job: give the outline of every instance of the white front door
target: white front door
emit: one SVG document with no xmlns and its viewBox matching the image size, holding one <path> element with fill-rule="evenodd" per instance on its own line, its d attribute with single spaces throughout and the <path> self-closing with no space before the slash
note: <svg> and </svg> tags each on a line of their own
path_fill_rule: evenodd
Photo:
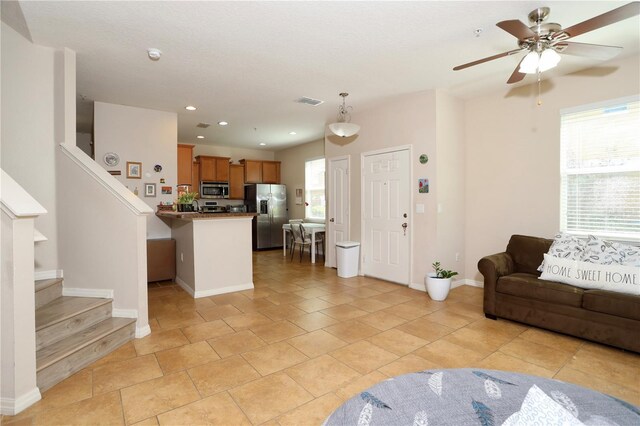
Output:
<svg viewBox="0 0 640 426">
<path fill-rule="evenodd" d="M 349 156 L 329 159 L 328 170 L 329 168 L 329 180 L 328 184 L 329 190 L 327 224 L 327 242 L 326 246 L 327 254 L 325 258 L 325 266 L 330 267 L 337 267 L 335 246 L 337 242 L 348 241 L 349 237 Z"/>
<path fill-rule="evenodd" d="M 363 252 L 363 271 L 365 275 L 409 285 L 410 276 L 410 230 L 408 230 L 410 209 L 410 149 L 408 149 L 363 155 L 363 204 L 362 208 L 363 226 L 362 248 Z"/>
</svg>

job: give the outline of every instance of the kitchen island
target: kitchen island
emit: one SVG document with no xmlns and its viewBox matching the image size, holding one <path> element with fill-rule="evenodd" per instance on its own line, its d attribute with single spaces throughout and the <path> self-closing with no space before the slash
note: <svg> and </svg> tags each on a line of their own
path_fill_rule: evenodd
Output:
<svg viewBox="0 0 640 426">
<path fill-rule="evenodd" d="M 172 238 L 176 240 L 176 282 L 195 298 L 203 297 L 250 289 L 254 288 L 252 278 L 252 220 L 256 213 L 198 213 L 162 211 L 155 214 L 170 224 Z"/>
</svg>

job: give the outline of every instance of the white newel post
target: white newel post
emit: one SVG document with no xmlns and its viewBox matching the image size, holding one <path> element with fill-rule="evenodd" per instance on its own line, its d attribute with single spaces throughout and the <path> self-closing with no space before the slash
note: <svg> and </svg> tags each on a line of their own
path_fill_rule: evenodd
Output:
<svg viewBox="0 0 640 426">
<path fill-rule="evenodd" d="M 17 414 L 41 398 L 36 382 L 36 350 L 34 272 L 34 219 L 40 215 L 45 214 L 46 210 L 10 177 L 2 170 L 0 199 L 1 209 L 1 259 L 0 322 L 1 331 L 0 344 L 0 410 L 2 414 L 9 415 Z"/>
</svg>

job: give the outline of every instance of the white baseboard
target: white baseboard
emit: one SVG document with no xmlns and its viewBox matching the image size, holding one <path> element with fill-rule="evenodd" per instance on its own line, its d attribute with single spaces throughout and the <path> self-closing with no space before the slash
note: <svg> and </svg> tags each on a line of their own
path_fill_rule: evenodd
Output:
<svg viewBox="0 0 640 426">
<path fill-rule="evenodd" d="M 141 338 L 146 336 L 150 334 L 151 332 L 150 326 L 147 323 L 147 325 L 139 327 L 136 324 L 135 337 L 136 338 Z"/>
<path fill-rule="evenodd" d="M 127 309 L 113 308 L 112 311 L 112 317 L 127 318 L 138 318 L 138 311 L 135 309 Z"/>
<path fill-rule="evenodd" d="M 36 280 L 55 279 L 59 278 L 63 278 L 63 270 L 45 270 L 43 271 L 35 271 L 34 275 L 34 279 Z"/>
<path fill-rule="evenodd" d="M 175 282 L 189 294 L 193 297 L 194 297 L 194 290 L 183 280 L 180 277 L 176 276 L 175 278 Z"/>
<path fill-rule="evenodd" d="M 409 288 L 420 291 L 425 292 L 426 292 L 426 289 L 424 283 L 410 283 L 409 286 Z"/>
<path fill-rule="evenodd" d="M 35 388 L 17 398 L 0 398 L 0 413 L 4 415 L 9 415 L 13 416 L 19 413 L 41 399 L 41 394 L 39 388 L 35 387 Z"/>
<path fill-rule="evenodd" d="M 451 287 L 452 289 L 463 285 L 467 285 L 477 287 L 484 287 L 482 282 L 469 279 L 461 279 L 459 280 L 452 281 Z M 410 288 L 424 292 L 426 292 L 425 283 L 410 283 L 409 286 Z"/>
<path fill-rule="evenodd" d="M 200 291 L 196 291 L 193 298 L 198 298 L 211 296 L 223 294 L 240 291 L 254 289 L 254 285 L 252 281 L 250 283 L 231 286 L 207 290 Z"/>
<path fill-rule="evenodd" d="M 62 292 L 63 296 L 85 297 L 94 298 L 103 298 L 114 299 L 114 289 L 98 289 L 76 288 L 63 287 Z"/>
<path fill-rule="evenodd" d="M 461 285 L 467 285 L 475 287 L 483 288 L 484 287 L 484 283 L 482 281 L 478 281 L 470 279 L 464 279 L 458 281 L 461 282 Z"/>
</svg>

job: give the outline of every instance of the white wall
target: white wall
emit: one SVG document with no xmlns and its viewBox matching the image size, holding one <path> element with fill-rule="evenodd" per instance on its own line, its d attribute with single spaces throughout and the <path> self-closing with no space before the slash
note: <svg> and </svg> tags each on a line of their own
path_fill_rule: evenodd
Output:
<svg viewBox="0 0 640 426">
<path fill-rule="evenodd" d="M 281 161 L 281 183 L 286 185 L 287 189 L 287 199 L 288 217 L 292 219 L 305 217 L 305 205 L 296 205 L 295 200 L 295 188 L 305 189 L 305 161 L 324 157 L 324 139 L 318 140 L 279 151 L 275 152 L 275 160 Z"/>
<path fill-rule="evenodd" d="M 464 102 L 439 89 L 436 93 L 436 109 L 437 171 L 436 184 L 437 204 L 441 206 L 437 214 L 437 260 L 441 262 L 443 269 L 458 271 L 461 278 L 464 274 L 464 250 L 465 246 L 464 221 L 467 213 L 465 203 L 465 160 L 464 119 Z"/>
<path fill-rule="evenodd" d="M 200 155 L 212 156 L 229 157 L 234 163 L 238 163 L 240 159 L 263 160 L 274 160 L 274 152 L 269 150 L 240 148 L 224 146 L 220 146 L 200 144 L 190 144 L 194 146 L 194 157 Z M 187 144 L 191 143 L 183 142 Z"/>
<path fill-rule="evenodd" d="M 32 44 L 3 22 L 1 26 L 1 49 L 2 53 L 1 70 L 2 95 L 1 106 L 2 111 L 1 120 L 2 144 L 0 154 L 1 167 L 8 173 L 40 203 L 47 209 L 48 214 L 35 219 L 35 227 L 47 237 L 48 241 L 38 244 L 35 249 L 35 268 L 37 272 L 55 270 L 59 268 L 57 244 L 58 244 L 56 193 L 55 149 L 57 142 L 54 137 L 54 102 L 55 98 L 54 69 L 55 53 L 53 49 Z"/>
<path fill-rule="evenodd" d="M 325 158 L 347 155 L 351 155 L 350 192 L 350 240 L 361 241 L 361 210 L 360 206 L 361 194 L 361 153 L 391 147 L 412 145 L 411 169 L 411 183 L 412 211 L 408 214 L 413 217 L 411 233 L 413 256 L 412 260 L 411 283 L 424 288 L 422 284 L 424 275 L 431 270 L 431 263 L 437 259 L 437 225 L 436 126 L 436 95 L 434 90 L 396 97 L 381 106 L 367 111 L 356 111 L 352 116 L 352 122 L 359 124 L 361 128 L 358 138 L 346 140 L 329 135 L 325 138 Z M 429 194 L 418 194 L 418 178 L 429 178 L 432 186 Z M 418 158 L 423 152 L 432 159 L 425 165 L 420 164 Z M 415 204 L 425 204 L 425 213 L 415 213 Z"/>
<path fill-rule="evenodd" d="M 99 102 L 94 103 L 94 137 L 96 161 L 107 170 L 120 170 L 122 174 L 115 177 L 132 191 L 137 188 L 139 197 L 156 212 L 159 202 L 171 202 L 176 198 L 177 172 L 177 114 L 173 113 Z M 147 238 L 169 238 L 171 234 L 170 225 L 153 215 L 148 217 Z M 126 161 L 142 162 L 142 179 L 126 179 Z M 120 163 L 115 167 L 108 167 L 102 159 L 106 152 L 113 152 L 119 155 Z M 156 183 L 156 197 L 144 197 L 144 183 Z M 170 186 L 174 189 L 171 195 L 161 195 L 161 186 Z M 153 170 L 156 164 L 162 165 L 162 171 L 158 173 Z M 160 183 L 161 178 L 165 178 L 165 184 Z"/>
<path fill-rule="evenodd" d="M 560 176 L 559 171 L 560 109 L 567 108 L 623 97 L 640 93 L 639 56 L 632 56 L 603 64 L 599 67 L 552 79 L 543 86 L 542 106 L 536 106 L 536 84 L 499 91 L 489 95 L 467 101 L 465 105 L 466 183 L 466 225 L 465 270 L 467 278 L 481 281 L 482 277 L 477 270 L 477 262 L 481 257 L 504 250 L 511 235 L 516 233 L 551 238 L 559 229 Z"/>
</svg>

